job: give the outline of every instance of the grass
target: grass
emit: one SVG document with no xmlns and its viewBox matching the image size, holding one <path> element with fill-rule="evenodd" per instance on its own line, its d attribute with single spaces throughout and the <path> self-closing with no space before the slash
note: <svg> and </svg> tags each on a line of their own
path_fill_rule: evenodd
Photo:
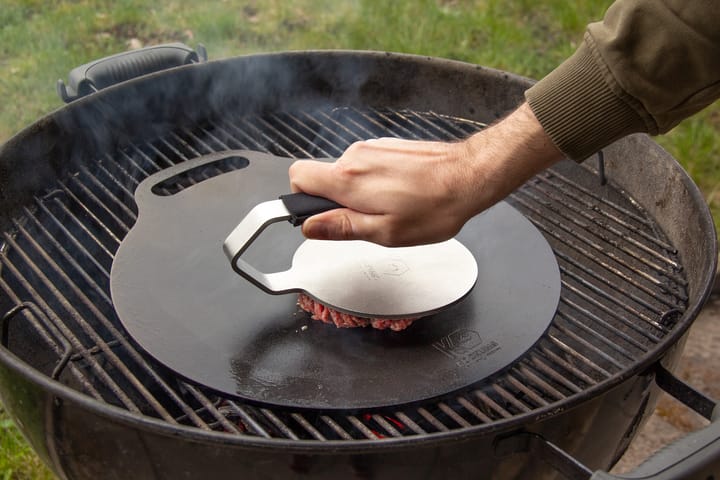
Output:
<svg viewBox="0 0 720 480">
<path fill-rule="evenodd" d="M 0 404 L 0 480 L 49 480 L 55 477 L 40 461 L 27 444 L 7 414 Z"/>
<path fill-rule="evenodd" d="M 212 59 L 254 52 L 301 49 L 361 49 L 394 51 L 457 59 L 510 71 L 539 79 L 575 50 L 587 22 L 599 18 L 611 2 L 607 0 L 541 0 L 398 0 L 389 2 L 378 0 L 214 0 L 203 2 L 184 0 L 149 2 L 141 0 L 3 0 L 0 17 L 0 143 L 41 116 L 61 106 L 55 92 L 55 83 L 77 65 L 136 46 L 179 41 L 195 46 L 199 41 L 206 46 Z M 658 141 L 683 164 L 704 192 L 716 218 L 720 220 L 720 107 L 716 104 L 699 115 L 686 121 Z M 0 409 L 0 479 L 46 478 L 6 415 Z"/>
</svg>

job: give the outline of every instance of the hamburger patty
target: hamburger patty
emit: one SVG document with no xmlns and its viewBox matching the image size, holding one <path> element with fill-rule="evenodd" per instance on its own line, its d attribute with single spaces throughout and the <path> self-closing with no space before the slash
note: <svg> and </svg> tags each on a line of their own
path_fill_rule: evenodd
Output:
<svg viewBox="0 0 720 480">
<path fill-rule="evenodd" d="M 325 323 L 332 324 L 339 328 L 371 327 L 376 329 L 383 330 L 388 328 L 394 331 L 400 331 L 405 329 L 415 321 L 422 317 L 400 318 L 371 318 L 359 317 L 335 310 L 324 305 L 305 294 L 301 293 L 298 297 L 298 304 L 301 309 L 309 313 L 312 319 L 321 321 Z"/>
</svg>

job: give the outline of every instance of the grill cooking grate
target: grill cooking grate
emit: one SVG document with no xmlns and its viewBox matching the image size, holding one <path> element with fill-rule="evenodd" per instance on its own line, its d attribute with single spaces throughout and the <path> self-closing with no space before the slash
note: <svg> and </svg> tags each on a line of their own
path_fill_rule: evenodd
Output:
<svg viewBox="0 0 720 480">
<path fill-rule="evenodd" d="M 484 424 L 526 413 L 565 399 L 614 376 L 647 354 L 672 328 L 687 304 L 686 285 L 676 252 L 643 212 L 618 190 L 601 184 L 591 172 L 561 165 L 533 179 L 509 199 L 546 235 L 558 258 L 562 276 L 562 293 L 559 308 L 551 327 L 531 351 L 505 371 L 468 390 L 438 400 L 381 412 L 319 412 L 259 407 L 217 395 L 183 381 L 145 357 L 123 333 L 110 301 L 109 278 L 114 253 L 136 219 L 133 191 L 142 179 L 164 168 L 210 153 L 236 149 L 260 150 L 291 157 L 334 157 L 356 140 L 384 136 L 445 140 L 464 138 L 484 126 L 475 122 L 428 113 L 343 108 L 247 117 L 226 116 L 191 129 L 179 129 L 161 138 L 110 152 L 62 180 L 15 219 L 13 231 L 5 232 L 0 258 L 0 284 L 8 345 L 16 354 L 40 370 L 98 400 L 172 423 L 235 434 L 298 440 L 354 440 L 429 434 Z M 179 189 L 223 171 L 206 170 L 172 188 Z"/>
</svg>

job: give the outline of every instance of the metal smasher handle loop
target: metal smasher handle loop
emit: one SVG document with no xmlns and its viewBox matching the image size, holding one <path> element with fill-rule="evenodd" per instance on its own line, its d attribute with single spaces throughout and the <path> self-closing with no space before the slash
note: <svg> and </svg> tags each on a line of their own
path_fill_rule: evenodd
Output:
<svg viewBox="0 0 720 480">
<path fill-rule="evenodd" d="M 223 250 L 230 261 L 234 271 L 266 292 L 272 294 L 281 294 L 301 290 L 295 285 L 290 285 L 292 278 L 284 272 L 266 273 L 261 272 L 240 257 L 247 250 L 252 243 L 269 225 L 291 219 L 291 214 L 280 199 L 259 204 L 254 207 L 224 241 Z"/>
<path fill-rule="evenodd" d="M 260 234 L 266 228 L 271 224 L 287 220 L 295 226 L 301 225 L 304 220 L 314 214 L 333 209 L 343 206 L 326 199 L 302 193 L 282 195 L 279 200 L 265 202 L 255 206 L 225 240 L 223 250 L 230 261 L 235 272 L 239 274 L 266 292 L 273 294 L 281 294 L 302 290 L 295 281 L 296 277 L 290 269 L 284 272 L 264 273 L 259 271 L 240 257 Z"/>
</svg>

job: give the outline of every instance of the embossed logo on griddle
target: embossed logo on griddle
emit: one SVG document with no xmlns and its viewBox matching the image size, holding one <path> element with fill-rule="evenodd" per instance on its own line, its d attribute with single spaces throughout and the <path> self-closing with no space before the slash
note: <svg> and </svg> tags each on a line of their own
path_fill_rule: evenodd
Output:
<svg viewBox="0 0 720 480">
<path fill-rule="evenodd" d="M 392 276 L 401 276 L 409 271 L 409 266 L 401 259 L 390 258 L 386 259 L 375 260 L 373 263 L 367 262 L 361 262 L 361 269 L 366 278 L 370 280 L 379 280 L 383 275 Z"/>
<path fill-rule="evenodd" d="M 454 360 L 456 365 L 460 367 L 468 366 L 484 359 L 500 350 L 500 344 L 493 340 L 485 342 L 477 331 L 463 328 L 456 330 L 438 341 L 433 343 L 433 347 Z"/>
<path fill-rule="evenodd" d="M 382 273 L 386 275 L 395 276 L 400 276 L 406 273 L 409 269 L 408 265 L 401 259 L 388 259 L 384 262 L 384 266 L 382 269 Z"/>
</svg>

